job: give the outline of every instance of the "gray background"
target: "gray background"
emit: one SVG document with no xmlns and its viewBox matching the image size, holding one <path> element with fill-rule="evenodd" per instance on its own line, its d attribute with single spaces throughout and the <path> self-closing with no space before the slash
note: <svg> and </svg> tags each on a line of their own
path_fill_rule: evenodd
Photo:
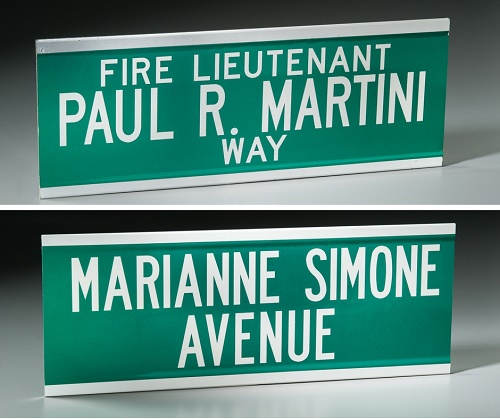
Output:
<svg viewBox="0 0 500 419">
<path fill-rule="evenodd" d="M 500 55 L 498 29 L 500 1 L 438 1 L 434 0 L 406 1 L 342 1 L 292 0 L 284 2 L 272 1 L 150 1 L 122 2 L 105 0 L 99 1 L 42 1 L 18 1 L 2 11 L 2 38 L 0 54 L 0 204 L 312 204 L 500 204 L 500 189 L 498 180 L 500 173 L 500 70 Z M 451 25 L 445 143 L 445 167 L 428 169 L 220 186 L 45 200 L 38 200 L 38 178 L 34 40 L 48 38 L 153 33 L 363 22 L 430 18 L 450 17 Z"/>
<path fill-rule="evenodd" d="M 500 241 L 500 213 L 496 211 L 233 211 L 229 212 L 211 211 L 52 211 L 3 211 L 0 223 L 5 244 L 0 270 L 0 416 L 101 417 L 151 417 L 155 416 L 220 417 L 232 416 L 249 417 L 500 417 L 500 300 Z M 43 398 L 43 348 L 40 258 L 40 235 L 58 233 L 149 231 L 352 225 L 421 223 L 455 222 L 457 226 L 452 334 L 452 375 L 252 386 L 195 390 L 165 391 Z"/>
<path fill-rule="evenodd" d="M 500 1 L 358 1 L 354 2 L 298 0 L 284 2 L 142 1 L 133 3 L 112 1 L 14 1 L 0 15 L 0 205 L 0 230 L 4 243 L 0 256 L 0 417 L 58 417 L 225 416 L 456 417 L 500 417 L 500 279 L 500 214 L 496 211 L 373 211 L 251 212 L 71 211 L 73 204 L 495 204 L 500 204 L 499 182 L 500 160 L 500 84 L 498 34 Z M 41 311 L 40 234 L 59 233 L 277 227 L 430 222 L 457 222 L 457 245 L 452 340 L 452 374 L 448 376 L 419 377 L 315 383 L 54 398 L 43 398 L 42 318 Z M 451 26 L 444 168 L 234 185 L 39 201 L 36 131 L 35 64 L 34 39 L 39 38 L 154 33 L 428 18 L 451 17 Z M 63 211 L 8 211 L 8 204 L 70 205 Z"/>
</svg>

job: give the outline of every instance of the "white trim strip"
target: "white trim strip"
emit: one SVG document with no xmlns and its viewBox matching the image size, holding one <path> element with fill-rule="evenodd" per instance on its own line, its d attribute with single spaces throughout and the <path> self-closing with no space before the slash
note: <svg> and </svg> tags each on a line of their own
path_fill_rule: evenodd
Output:
<svg viewBox="0 0 500 419">
<path fill-rule="evenodd" d="M 433 19 L 345 24 L 250 29 L 160 34 L 114 36 L 36 40 L 36 47 L 37 54 L 125 49 L 216 44 L 227 44 L 249 42 L 284 41 L 289 40 L 386 35 L 437 32 L 448 32 L 450 27 L 450 21 L 447 17 L 439 19 Z"/>
<path fill-rule="evenodd" d="M 292 383 L 301 382 L 377 378 L 423 375 L 450 374 L 450 364 L 432 364 L 426 365 L 343 369 L 307 371 L 297 371 L 273 373 L 209 376 L 179 378 L 123 381 L 60 385 L 45 385 L 45 396 L 57 396 L 87 394 L 144 391 L 165 390 L 195 388 L 205 388 L 227 386 Z"/>
<path fill-rule="evenodd" d="M 443 163 L 443 157 L 428 158 L 349 164 L 330 166 L 289 169 L 280 169 L 264 171 L 213 175 L 138 181 L 121 182 L 40 188 L 40 198 L 51 198 L 125 192 L 206 186 L 215 186 L 229 184 L 266 181 L 339 175 L 366 173 L 373 172 L 423 168 L 440 167 Z"/>
<path fill-rule="evenodd" d="M 100 245 L 154 244 L 231 242 L 252 241 L 300 240 L 305 239 L 331 239 L 381 237 L 455 235 L 456 225 L 452 222 L 442 224 L 384 225 L 367 226 L 294 228 L 268 229 L 244 229 L 170 232 L 122 233 L 98 234 L 86 234 L 42 235 L 42 246 L 46 247 L 57 246 Z"/>
</svg>

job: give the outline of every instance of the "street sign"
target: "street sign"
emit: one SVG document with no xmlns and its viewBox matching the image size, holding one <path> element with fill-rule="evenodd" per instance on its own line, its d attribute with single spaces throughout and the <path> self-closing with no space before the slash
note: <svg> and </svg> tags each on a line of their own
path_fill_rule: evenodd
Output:
<svg viewBox="0 0 500 419">
<path fill-rule="evenodd" d="M 295 178 L 437 166 L 442 166 L 449 27 L 449 19 L 425 20 L 172 34 L 41 40 L 36 41 L 40 188 L 42 198 Z"/>
<path fill-rule="evenodd" d="M 45 396 L 276 383 L 437 374 L 449 373 L 455 224 L 410 225 L 139 233 L 42 236 Z"/>
</svg>

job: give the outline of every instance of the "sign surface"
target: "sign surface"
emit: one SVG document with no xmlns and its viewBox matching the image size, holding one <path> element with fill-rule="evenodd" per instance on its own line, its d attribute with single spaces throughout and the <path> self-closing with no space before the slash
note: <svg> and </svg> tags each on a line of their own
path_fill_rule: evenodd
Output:
<svg viewBox="0 0 500 419">
<path fill-rule="evenodd" d="M 231 183 L 437 166 L 442 165 L 449 25 L 448 18 L 427 20 L 175 34 L 48 40 L 36 42 L 40 180 L 40 197 L 51 197 Z"/>
<path fill-rule="evenodd" d="M 141 233 L 42 236 L 45 387 L 46 396 L 94 393 L 327 380 L 449 373 L 455 224 L 416 225 Z"/>
</svg>

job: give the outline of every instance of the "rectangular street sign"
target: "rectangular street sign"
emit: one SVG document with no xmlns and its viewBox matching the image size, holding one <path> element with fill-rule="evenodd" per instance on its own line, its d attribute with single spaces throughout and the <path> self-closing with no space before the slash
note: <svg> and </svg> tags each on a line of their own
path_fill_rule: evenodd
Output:
<svg viewBox="0 0 500 419">
<path fill-rule="evenodd" d="M 209 231 L 68 235 L 42 236 L 45 396 L 331 380 L 450 373 L 450 354 L 455 224 L 378 226 Z"/>
<path fill-rule="evenodd" d="M 36 41 L 40 193 L 41 198 L 295 178 L 438 166 L 442 166 L 449 27 L 448 18 L 392 22 L 129 36 L 42 40 Z"/>
</svg>

